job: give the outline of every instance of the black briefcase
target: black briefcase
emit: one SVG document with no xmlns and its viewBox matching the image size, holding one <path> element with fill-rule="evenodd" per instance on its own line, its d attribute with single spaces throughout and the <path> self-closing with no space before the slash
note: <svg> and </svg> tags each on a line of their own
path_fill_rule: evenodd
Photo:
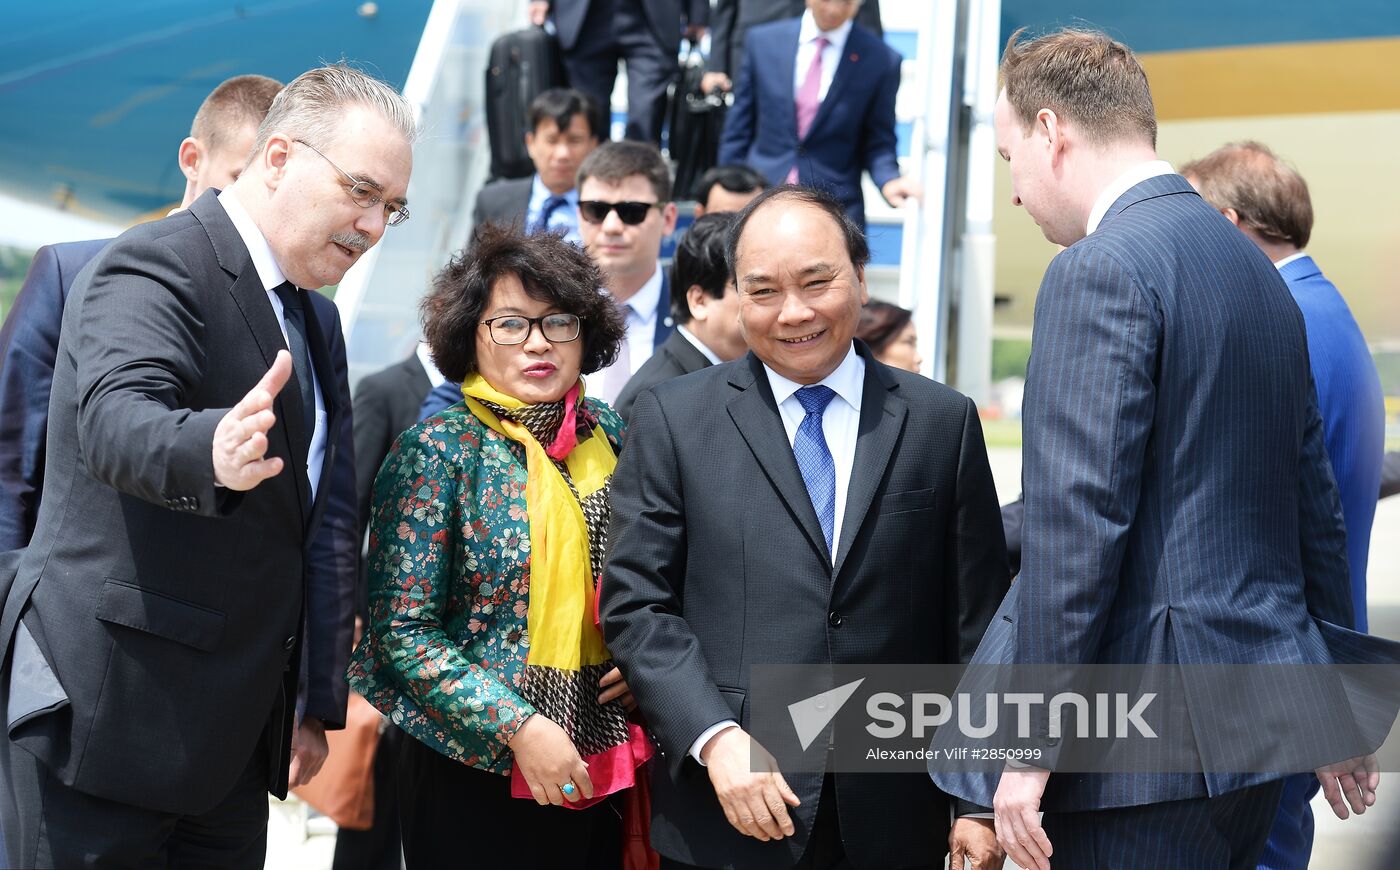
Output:
<svg viewBox="0 0 1400 870">
<path fill-rule="evenodd" d="M 701 82 L 706 69 L 701 55 L 692 47 L 683 63 L 681 76 L 674 89 L 670 106 L 668 152 L 675 164 L 674 181 L 675 198 L 679 200 L 696 199 L 696 186 L 703 175 L 715 165 L 726 112 L 733 96 L 717 89 L 708 94 L 702 91 Z"/>
<path fill-rule="evenodd" d="M 566 81 L 555 37 L 539 26 L 504 34 L 492 43 L 486 75 L 486 112 L 491 155 L 491 179 L 520 178 L 532 175 L 535 170 L 525 146 L 524 137 L 527 130 L 529 104 L 546 89 L 565 86 Z"/>
</svg>

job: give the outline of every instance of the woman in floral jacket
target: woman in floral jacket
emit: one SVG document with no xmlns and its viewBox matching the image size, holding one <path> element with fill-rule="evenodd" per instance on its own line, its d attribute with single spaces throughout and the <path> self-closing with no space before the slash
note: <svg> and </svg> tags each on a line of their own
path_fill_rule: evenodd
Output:
<svg viewBox="0 0 1400 870">
<path fill-rule="evenodd" d="M 620 821 L 608 797 L 631 785 L 651 746 L 627 716 L 633 701 L 596 628 L 594 608 L 609 515 L 608 484 L 622 436 L 621 420 L 605 403 L 584 397 L 581 376 L 613 361 L 626 328 L 614 303 L 597 290 L 604 282 L 588 255 L 554 235 L 531 236 L 487 226 L 470 254 L 457 257 L 438 275 L 422 306 L 432 358 L 446 377 L 463 382 L 464 400 L 402 433 L 375 480 L 369 563 L 371 624 L 354 654 L 348 675 L 351 685 L 409 735 L 398 767 L 404 854 L 410 867 L 458 866 L 475 854 L 520 853 L 530 866 L 617 867 L 620 862 Z"/>
</svg>

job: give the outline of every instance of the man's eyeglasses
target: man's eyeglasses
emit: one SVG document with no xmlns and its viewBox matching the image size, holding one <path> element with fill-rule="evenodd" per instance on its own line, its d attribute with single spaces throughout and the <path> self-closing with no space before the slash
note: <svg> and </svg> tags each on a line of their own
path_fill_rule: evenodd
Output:
<svg viewBox="0 0 1400 870">
<path fill-rule="evenodd" d="M 383 202 L 380 188 L 370 182 L 360 180 L 351 175 L 314 146 L 304 140 L 294 139 L 294 142 L 304 145 L 319 155 L 350 181 L 346 191 L 354 203 L 362 208 L 370 208 Z M 394 203 L 384 202 L 384 208 L 386 212 L 386 225 L 395 226 L 409 219 L 409 212 L 407 208 Z"/>
<path fill-rule="evenodd" d="M 607 217 L 609 213 L 615 211 L 622 222 L 628 225 L 640 225 L 647 217 L 651 208 L 661 208 L 660 203 L 653 203 L 629 201 L 618 202 L 594 201 L 580 201 L 579 208 L 582 218 L 590 224 L 601 224 Z"/>
<path fill-rule="evenodd" d="M 496 344 L 505 346 L 518 345 L 527 341 L 532 330 L 537 324 L 544 339 L 550 342 L 564 343 L 576 340 L 580 335 L 581 325 L 579 317 L 573 314 L 563 313 L 554 313 L 539 317 L 531 318 L 520 315 L 504 315 L 480 321 L 488 327 L 490 336 Z"/>
</svg>

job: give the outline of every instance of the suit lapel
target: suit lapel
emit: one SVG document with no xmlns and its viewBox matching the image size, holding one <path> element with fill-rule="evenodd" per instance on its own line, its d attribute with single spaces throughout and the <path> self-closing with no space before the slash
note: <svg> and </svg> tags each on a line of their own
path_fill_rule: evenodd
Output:
<svg viewBox="0 0 1400 870">
<path fill-rule="evenodd" d="M 782 116 L 776 119 L 776 130 L 791 130 L 796 142 L 796 109 L 795 70 L 800 38 L 800 19 L 791 22 L 789 32 L 784 34 L 780 52 L 774 62 L 780 65 L 782 73 L 779 77 L 780 94 L 784 97 L 780 102 Z"/>
<path fill-rule="evenodd" d="M 211 189 L 192 204 L 190 210 L 200 221 L 208 234 L 220 266 L 235 278 L 228 291 L 242 314 L 266 365 L 271 368 L 278 351 L 289 349 L 274 310 L 244 242 L 216 198 L 217 192 Z M 274 410 L 285 438 L 289 456 L 299 468 L 305 469 L 309 440 L 302 418 L 300 389 L 293 375 L 274 400 Z M 304 517 L 309 511 L 310 491 L 303 472 L 294 475 Z"/>
<path fill-rule="evenodd" d="M 772 392 L 761 363 L 751 352 L 742 364 L 734 367 L 729 383 L 741 391 L 728 403 L 729 414 L 775 490 L 784 501 L 816 552 L 829 564 L 830 560 L 824 535 L 799 470 Z"/>
<path fill-rule="evenodd" d="M 881 364 L 872 357 L 864 346 L 858 343 L 858 350 L 865 359 L 866 366 L 856 449 L 843 517 L 841 536 L 838 542 L 833 577 L 839 577 L 844 562 L 863 523 L 870 515 L 869 511 L 875 494 L 884 478 L 907 416 L 907 404 L 894 392 L 898 385 Z"/>
<path fill-rule="evenodd" d="M 709 367 L 711 364 L 708 358 L 677 330 L 673 332 L 662 349 L 670 354 L 683 373 L 691 373 Z"/>
<path fill-rule="evenodd" d="M 849 85 L 849 81 L 859 73 L 859 63 L 862 33 L 858 27 L 853 25 L 845 44 L 826 96 L 821 102 L 808 133 L 808 140 L 820 128 L 826 116 L 830 114 L 842 98 L 842 93 Z"/>
<path fill-rule="evenodd" d="M 674 331 L 674 319 L 671 313 L 669 269 L 658 265 L 662 275 L 661 287 L 657 305 L 656 318 L 656 324 L 653 337 L 653 350 L 658 349 L 662 346 Z"/>
</svg>

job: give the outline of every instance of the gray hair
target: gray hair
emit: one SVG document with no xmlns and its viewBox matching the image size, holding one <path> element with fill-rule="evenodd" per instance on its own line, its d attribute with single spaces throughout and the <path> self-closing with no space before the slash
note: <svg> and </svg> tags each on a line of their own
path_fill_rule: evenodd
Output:
<svg viewBox="0 0 1400 870">
<path fill-rule="evenodd" d="M 334 143 L 347 107 L 358 106 L 376 111 L 396 128 L 411 145 L 416 140 L 418 132 L 412 107 L 408 101 L 382 81 L 342 63 L 311 69 L 300 75 L 278 93 L 259 127 L 252 155 L 260 153 L 274 133 L 280 133 L 309 142 L 313 147 L 324 148 Z"/>
</svg>

